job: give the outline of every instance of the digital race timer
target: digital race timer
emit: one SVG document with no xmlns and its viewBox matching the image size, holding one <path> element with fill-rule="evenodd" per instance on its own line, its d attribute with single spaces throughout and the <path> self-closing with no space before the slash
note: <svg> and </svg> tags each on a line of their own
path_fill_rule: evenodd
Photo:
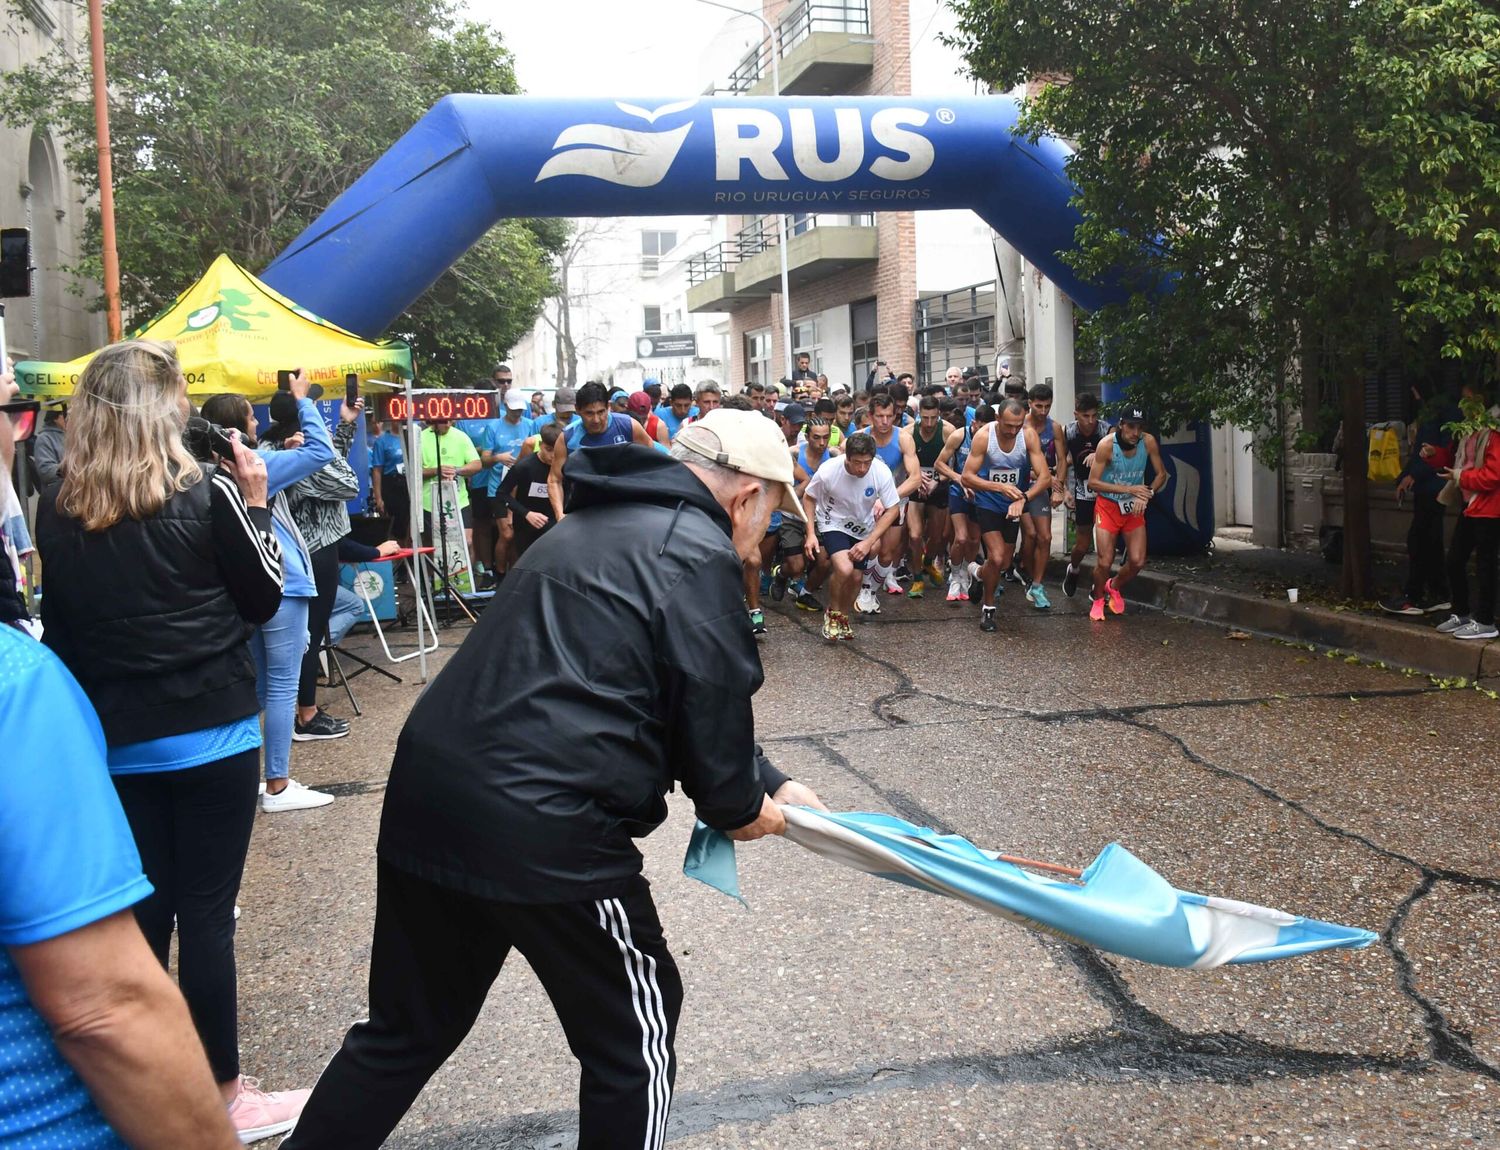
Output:
<svg viewBox="0 0 1500 1150">
<path fill-rule="evenodd" d="M 499 413 L 498 393 L 494 391 L 422 389 L 413 391 L 410 403 L 403 394 L 384 395 L 380 402 L 380 418 L 385 421 L 402 422 L 414 419 L 421 422 L 494 419 Z"/>
</svg>

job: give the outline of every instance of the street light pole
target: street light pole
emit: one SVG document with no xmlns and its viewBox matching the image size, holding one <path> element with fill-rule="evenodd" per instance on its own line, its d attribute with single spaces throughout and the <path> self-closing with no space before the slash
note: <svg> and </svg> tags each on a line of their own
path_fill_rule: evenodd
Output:
<svg viewBox="0 0 1500 1150">
<path fill-rule="evenodd" d="M 108 115 L 102 0 L 89 0 L 89 20 L 93 97 L 97 141 L 102 241 L 102 262 L 109 338 L 112 343 L 122 337 L 121 305 L 119 267 L 116 240 L 112 177 L 112 162 Z"/>
<path fill-rule="evenodd" d="M 791 376 L 793 368 L 792 328 L 790 314 L 789 279 L 787 245 L 789 238 L 785 214 L 776 213 L 783 312 L 782 320 L 787 377 Z M 755 18 L 763 26 L 770 51 L 773 88 L 773 95 L 780 97 L 781 91 L 779 77 L 779 46 L 775 28 L 760 13 L 742 10 L 720 0 L 697 0 L 697 2 L 727 10 L 737 15 Z"/>
</svg>

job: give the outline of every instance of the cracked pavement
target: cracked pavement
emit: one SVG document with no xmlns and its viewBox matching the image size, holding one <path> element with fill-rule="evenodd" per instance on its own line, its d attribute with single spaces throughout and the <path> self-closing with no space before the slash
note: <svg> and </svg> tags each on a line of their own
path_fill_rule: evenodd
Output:
<svg viewBox="0 0 1500 1150">
<path fill-rule="evenodd" d="M 885 600 L 881 616 L 856 624 L 857 642 L 829 645 L 816 635 L 820 617 L 770 603 L 757 727 L 770 756 L 837 809 L 883 810 L 1011 852 L 1082 866 L 1117 839 L 1177 885 L 1380 931 L 1375 947 L 1205 972 L 1167 970 L 1088 951 L 900 886 L 840 868 L 781 840 L 740 846 L 740 878 L 751 911 L 680 875 L 692 810 L 679 794 L 667 823 L 643 843 L 647 872 L 686 986 L 670 1143 L 683 1147 L 1500 1146 L 1500 706 L 1472 691 L 1439 691 L 1405 677 L 1142 610 L 1091 625 L 1079 599 L 1037 614 L 1014 591 L 1001 600 L 998 635 L 980 634 L 974 606 Z M 365 676 L 353 684 L 364 711 L 350 739 L 295 748 L 294 777 L 340 795 L 327 809 L 259 817 L 243 892 L 238 944 L 244 1065 L 273 1089 L 310 1084 L 364 1006 L 378 814 L 394 736 L 418 688 Z M 537 982 L 518 956 L 507 963 L 471 1036 L 431 1083 L 389 1145 L 438 1150 L 571 1147 L 577 1070 Z M 322 695 L 334 714 L 351 714 L 341 691 Z M 443 632 L 445 651 L 468 631 Z"/>
</svg>

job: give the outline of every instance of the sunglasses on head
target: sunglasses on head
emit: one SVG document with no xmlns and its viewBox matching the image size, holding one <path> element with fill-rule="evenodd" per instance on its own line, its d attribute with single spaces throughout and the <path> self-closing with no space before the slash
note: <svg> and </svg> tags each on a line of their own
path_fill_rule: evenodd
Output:
<svg viewBox="0 0 1500 1150">
<path fill-rule="evenodd" d="M 35 431 L 41 404 L 37 400 L 19 400 L 0 405 L 0 413 L 9 416 L 14 440 L 18 442 L 29 439 Z"/>
</svg>

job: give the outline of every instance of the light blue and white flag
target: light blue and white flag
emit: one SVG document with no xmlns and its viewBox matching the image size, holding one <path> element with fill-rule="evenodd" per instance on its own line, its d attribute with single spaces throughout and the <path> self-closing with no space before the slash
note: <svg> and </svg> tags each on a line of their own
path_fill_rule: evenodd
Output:
<svg viewBox="0 0 1500 1150">
<path fill-rule="evenodd" d="M 831 860 L 877 876 L 964 901 L 984 911 L 1050 935 L 1142 961 L 1171 967 L 1206 969 L 1229 963 L 1263 962 L 1327 949 L 1368 947 L 1378 936 L 1370 931 L 1305 918 L 1246 903 L 1180 891 L 1117 843 L 1108 845 L 1074 882 L 1035 875 L 956 835 L 944 835 L 880 813 L 825 813 L 790 805 L 784 808 L 788 839 Z M 699 823 L 689 847 L 684 872 L 740 899 L 731 839 Z"/>
</svg>

